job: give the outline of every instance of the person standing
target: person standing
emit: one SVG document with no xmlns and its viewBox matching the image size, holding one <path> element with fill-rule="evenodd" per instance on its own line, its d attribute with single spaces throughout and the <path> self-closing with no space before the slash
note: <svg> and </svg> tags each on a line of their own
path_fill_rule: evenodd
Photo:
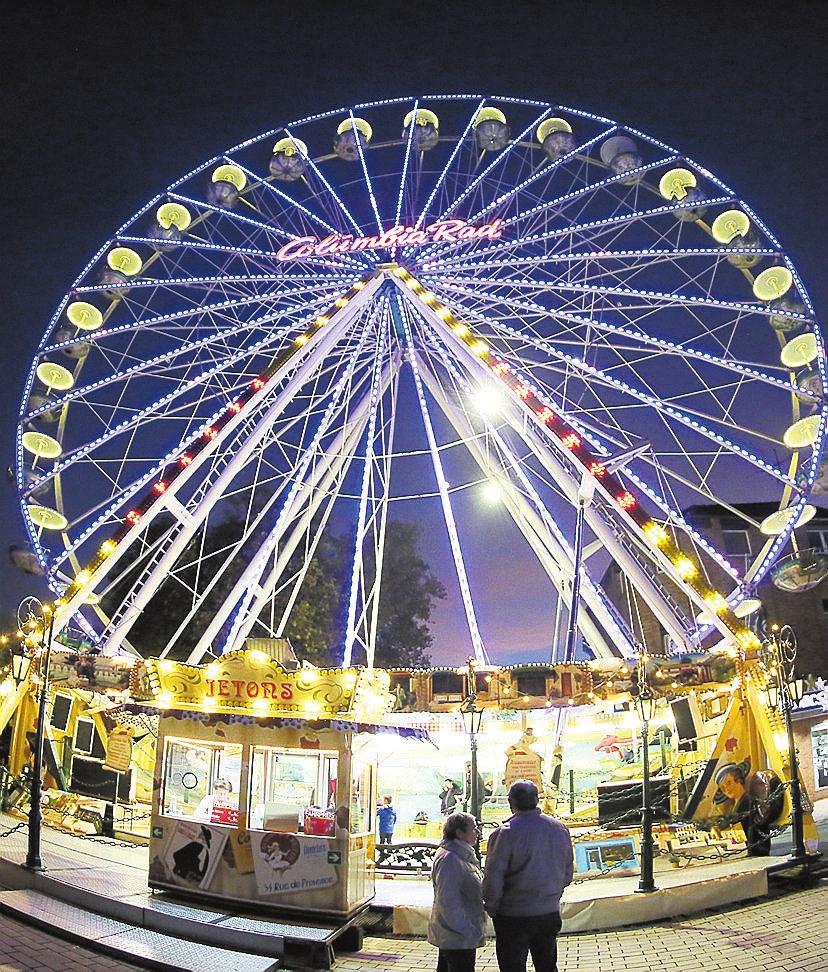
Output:
<svg viewBox="0 0 828 972">
<path fill-rule="evenodd" d="M 392 796 L 386 795 L 383 799 L 383 804 L 377 808 L 377 812 L 379 835 L 379 844 L 391 844 L 397 815 L 392 805 Z"/>
<path fill-rule="evenodd" d="M 427 941 L 438 948 L 437 972 L 475 972 L 476 949 L 485 943 L 486 916 L 483 905 L 482 874 L 475 851 L 478 834 L 476 820 L 469 814 L 455 811 L 446 818 L 443 828 L 443 837 L 435 857 L 432 870 L 433 904 L 427 931 Z"/>
<path fill-rule="evenodd" d="M 456 805 L 461 801 L 461 791 L 459 786 L 452 780 L 447 778 L 444 781 L 443 787 L 439 794 L 441 805 L 441 812 L 444 816 L 454 812 Z"/>
<path fill-rule="evenodd" d="M 574 869 L 573 850 L 569 831 L 562 822 L 542 814 L 538 806 L 539 796 L 536 784 L 527 780 L 516 780 L 507 793 L 512 814 L 488 839 L 483 886 L 485 909 L 492 918 L 495 930 L 497 959 L 500 972 L 526 972 L 527 958 L 530 952 L 536 972 L 557 972 L 557 935 L 561 928 L 560 899 L 564 888 L 572 882 Z"/>
<path fill-rule="evenodd" d="M 218 779 L 214 783 L 213 792 L 207 794 L 202 798 L 193 815 L 195 819 L 211 822 L 230 822 L 230 811 L 237 809 L 232 797 L 232 785 L 228 780 Z"/>
</svg>

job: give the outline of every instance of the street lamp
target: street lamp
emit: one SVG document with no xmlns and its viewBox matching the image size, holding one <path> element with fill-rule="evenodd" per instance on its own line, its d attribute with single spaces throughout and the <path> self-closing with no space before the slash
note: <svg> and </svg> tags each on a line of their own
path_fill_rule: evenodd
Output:
<svg viewBox="0 0 828 972">
<path fill-rule="evenodd" d="M 21 647 L 19 651 L 12 650 L 11 662 L 12 668 L 12 674 L 16 684 L 19 685 L 27 679 L 31 663 L 31 655 Z"/>
<path fill-rule="evenodd" d="M 29 870 L 39 872 L 47 870 L 41 858 L 41 837 L 42 815 L 41 802 L 46 703 L 47 699 L 50 657 L 54 622 L 54 610 L 35 597 L 28 597 L 22 601 L 18 608 L 18 621 L 21 628 L 26 634 L 24 644 L 36 651 L 39 661 L 38 669 L 39 679 L 38 709 L 30 791 L 30 805 L 28 823 L 28 849 L 24 867 Z"/>
<path fill-rule="evenodd" d="M 774 623 L 767 632 L 762 648 L 763 659 L 771 672 L 771 680 L 766 687 L 765 692 L 769 706 L 776 709 L 783 715 L 787 733 L 791 796 L 792 851 L 791 860 L 806 863 L 812 855 L 808 854 L 804 840 L 803 808 L 798 759 L 793 726 L 792 709 L 802 701 L 806 681 L 795 676 L 795 662 L 797 651 L 796 637 L 792 628 L 788 625 L 780 626 Z"/>
<path fill-rule="evenodd" d="M 475 687 L 474 663 L 470 658 L 468 677 L 468 692 L 459 709 L 465 730 L 469 737 L 470 749 L 470 779 L 469 788 L 471 813 L 477 823 L 478 831 L 476 850 L 478 857 L 480 856 L 479 846 L 482 822 L 480 813 L 482 800 L 480 792 L 477 759 L 477 736 L 481 729 L 484 709 L 478 707 Z"/>
<path fill-rule="evenodd" d="M 642 826 L 640 880 L 636 892 L 649 893 L 657 890 L 653 879 L 653 839 L 652 834 L 654 810 L 652 805 L 650 787 L 649 754 L 649 724 L 654 717 L 656 701 L 646 677 L 646 657 L 641 655 L 638 664 L 638 693 L 635 698 L 635 707 L 641 726 L 642 760 L 642 801 L 641 816 Z"/>
</svg>

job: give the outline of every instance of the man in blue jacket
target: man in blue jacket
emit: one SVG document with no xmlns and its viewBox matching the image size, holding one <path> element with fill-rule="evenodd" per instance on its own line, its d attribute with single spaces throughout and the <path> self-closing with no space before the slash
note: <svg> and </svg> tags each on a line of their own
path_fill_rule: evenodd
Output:
<svg viewBox="0 0 828 972">
<path fill-rule="evenodd" d="M 536 972 L 557 972 L 557 935 L 561 928 L 559 905 L 563 890 L 573 879 L 573 850 L 569 831 L 563 823 L 540 812 L 537 786 L 532 781 L 520 780 L 513 783 L 507 796 L 512 814 L 488 839 L 483 886 L 485 908 L 492 918 L 496 935 L 496 953 L 500 972 L 526 972 L 527 956 L 531 953 Z"/>
</svg>

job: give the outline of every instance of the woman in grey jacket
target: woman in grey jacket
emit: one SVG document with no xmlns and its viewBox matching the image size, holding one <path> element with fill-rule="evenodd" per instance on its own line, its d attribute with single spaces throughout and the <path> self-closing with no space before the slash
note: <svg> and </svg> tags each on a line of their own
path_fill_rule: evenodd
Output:
<svg viewBox="0 0 828 972">
<path fill-rule="evenodd" d="M 432 872 L 434 900 L 427 932 L 427 941 L 439 948 L 437 972 L 475 972 L 476 949 L 485 943 L 486 916 L 483 905 L 482 884 L 482 872 L 475 853 L 477 826 L 473 815 L 457 812 L 446 818 L 443 829 L 443 839 L 435 857 Z"/>
</svg>

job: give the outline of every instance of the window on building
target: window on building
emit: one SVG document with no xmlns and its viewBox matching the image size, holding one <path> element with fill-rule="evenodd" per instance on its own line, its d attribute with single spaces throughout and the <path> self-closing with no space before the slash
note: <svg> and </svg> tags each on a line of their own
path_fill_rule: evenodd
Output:
<svg viewBox="0 0 828 972">
<path fill-rule="evenodd" d="M 807 526 L 807 546 L 828 551 L 828 522 L 824 521 L 814 520 Z"/>
<path fill-rule="evenodd" d="M 449 671 L 434 671 L 432 675 L 432 695 L 435 702 L 450 702 L 461 701 L 466 694 L 465 677 L 455 672 Z"/>
<path fill-rule="evenodd" d="M 737 567 L 743 570 L 749 566 L 751 554 L 751 549 L 749 533 L 746 529 L 727 527 L 722 530 L 723 549 L 728 559 Z"/>
<path fill-rule="evenodd" d="M 812 728 L 811 735 L 815 783 L 816 787 L 820 789 L 828 787 L 828 728 L 823 725 Z"/>
</svg>

